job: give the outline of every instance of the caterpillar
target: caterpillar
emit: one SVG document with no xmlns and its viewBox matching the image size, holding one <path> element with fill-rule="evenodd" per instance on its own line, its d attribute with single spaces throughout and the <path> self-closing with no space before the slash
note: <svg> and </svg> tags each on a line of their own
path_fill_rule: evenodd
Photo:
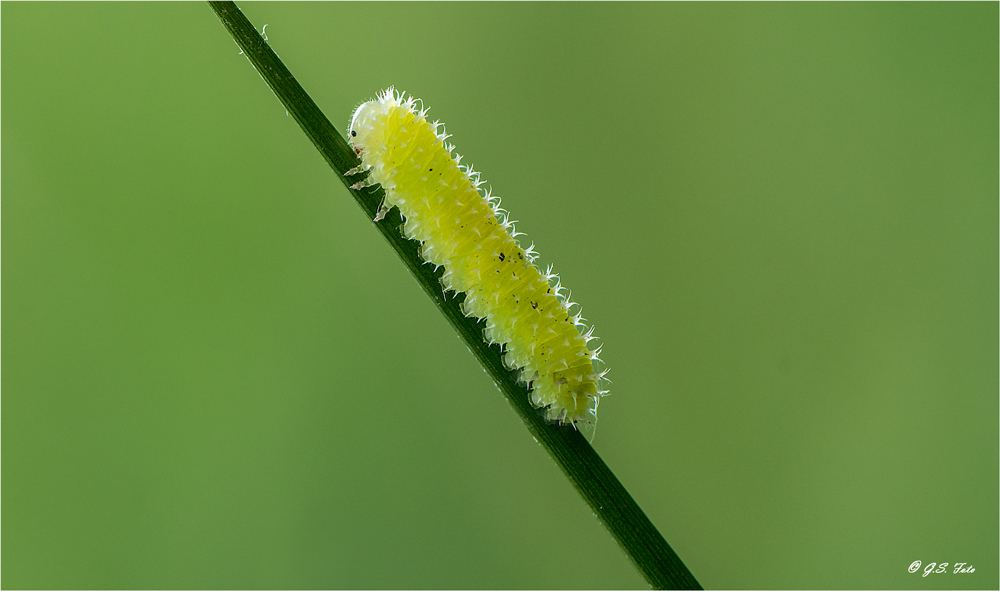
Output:
<svg viewBox="0 0 1000 591">
<path fill-rule="evenodd" d="M 462 312 L 485 321 L 484 336 L 488 342 L 501 344 L 507 366 L 518 371 L 519 380 L 529 386 L 532 405 L 543 409 L 547 420 L 561 424 L 595 423 L 598 402 L 608 392 L 600 389 L 607 370 L 597 371 L 593 365 L 599 361 L 600 346 L 592 350 L 588 344 L 596 338 L 575 307 L 550 266 L 543 272 L 534 264 L 538 256 L 533 247 L 521 248 L 508 212 L 500 207 L 500 199 L 481 188 L 485 183 L 471 166 L 463 166 L 440 122 L 428 122 L 423 102 L 389 88 L 356 109 L 349 125 L 349 142 L 363 163 L 346 174 L 370 173 L 352 189 L 379 184 L 386 194 L 374 221 L 379 222 L 392 207 L 398 207 L 403 219 L 402 235 L 421 244 L 420 253 L 424 261 L 445 268 L 440 280 L 444 289 L 465 294 Z"/>
</svg>

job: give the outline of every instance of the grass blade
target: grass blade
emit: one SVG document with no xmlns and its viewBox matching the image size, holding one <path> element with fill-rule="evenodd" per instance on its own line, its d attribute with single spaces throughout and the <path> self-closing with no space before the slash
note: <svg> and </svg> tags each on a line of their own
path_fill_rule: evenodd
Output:
<svg viewBox="0 0 1000 591">
<path fill-rule="evenodd" d="M 488 346 L 483 336 L 484 323 L 463 315 L 460 306 L 463 296 L 446 297 L 433 267 L 423 263 L 418 253 L 418 244 L 403 237 L 398 229 L 402 221 L 398 209 L 393 209 L 386 218 L 388 222 L 375 225 L 389 243 L 435 304 L 461 336 L 524 422 L 532 435 L 549 453 L 647 581 L 653 588 L 702 589 L 698 582 L 581 433 L 571 427 L 548 424 L 539 410 L 532 407 L 526 387 L 517 383 L 516 373 L 505 368 L 499 346 Z M 246 56 L 348 189 L 371 220 L 384 194 L 380 188 L 350 189 L 350 185 L 360 180 L 360 176 L 344 177 L 344 173 L 360 163 L 353 151 L 272 50 L 250 22 L 233 2 L 208 2 Z"/>
</svg>

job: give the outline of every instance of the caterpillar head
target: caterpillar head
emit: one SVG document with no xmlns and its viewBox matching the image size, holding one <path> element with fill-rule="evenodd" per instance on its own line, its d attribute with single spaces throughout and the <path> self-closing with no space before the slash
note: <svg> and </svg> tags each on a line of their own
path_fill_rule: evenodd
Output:
<svg viewBox="0 0 1000 591">
<path fill-rule="evenodd" d="M 414 100 L 410 97 L 403 103 L 403 94 L 395 91 L 392 86 L 377 94 L 376 98 L 360 105 L 355 111 L 348 131 L 349 140 L 357 155 L 363 157 L 365 146 L 370 143 L 374 133 L 381 133 L 380 118 L 384 121 L 385 114 L 394 107 L 404 106 L 408 108 L 412 106 Z"/>
<path fill-rule="evenodd" d="M 359 106 L 354 113 L 349 129 L 349 141 L 358 157 L 362 156 L 370 135 L 374 130 L 374 122 L 378 113 L 381 109 L 378 99 L 363 103 Z"/>
</svg>

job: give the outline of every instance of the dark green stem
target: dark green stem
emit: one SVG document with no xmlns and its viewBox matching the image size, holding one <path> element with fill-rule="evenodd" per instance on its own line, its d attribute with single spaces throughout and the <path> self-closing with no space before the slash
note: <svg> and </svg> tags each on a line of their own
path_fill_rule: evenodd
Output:
<svg viewBox="0 0 1000 591">
<path fill-rule="evenodd" d="M 400 232 L 401 220 L 398 210 L 394 208 L 385 219 L 375 225 L 494 380 L 534 437 L 550 454 L 648 582 L 654 588 L 700 589 L 698 582 L 583 436 L 572 427 L 548 424 L 539 410 L 532 407 L 526 386 L 518 384 L 515 373 L 504 366 L 500 347 L 487 345 L 483 335 L 483 323 L 462 313 L 460 307 L 463 296 L 447 298 L 432 265 L 424 264 L 418 253 L 418 244 L 403 237 Z M 360 163 L 353 151 L 248 20 L 233 2 L 208 2 L 249 60 L 355 198 L 369 219 L 373 219 L 384 194 L 379 186 L 354 191 L 348 187 L 359 180 L 360 176 L 344 177 L 346 172 Z"/>
</svg>

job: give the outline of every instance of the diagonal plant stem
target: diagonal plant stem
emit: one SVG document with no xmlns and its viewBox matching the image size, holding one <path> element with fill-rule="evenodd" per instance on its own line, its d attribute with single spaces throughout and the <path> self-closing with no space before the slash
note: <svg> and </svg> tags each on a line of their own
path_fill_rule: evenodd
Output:
<svg viewBox="0 0 1000 591">
<path fill-rule="evenodd" d="M 549 453 L 647 581 L 653 588 L 702 589 L 698 582 L 581 433 L 569 426 L 559 426 L 547 423 L 540 411 L 531 405 L 527 388 L 517 382 L 517 374 L 504 366 L 500 346 L 488 346 L 483 335 L 484 322 L 464 315 L 460 308 L 463 296 L 447 297 L 432 264 L 424 264 L 418 253 L 418 243 L 404 238 L 400 231 L 402 219 L 395 207 L 381 223 L 375 225 L 439 309 L 461 336 L 524 422 L 532 435 Z M 344 177 L 345 172 L 361 163 L 353 151 L 240 10 L 233 2 L 208 2 L 214 11 L 261 76 L 353 195 L 369 219 L 373 219 L 384 194 L 379 186 L 356 190 L 349 187 L 361 177 Z"/>
</svg>

